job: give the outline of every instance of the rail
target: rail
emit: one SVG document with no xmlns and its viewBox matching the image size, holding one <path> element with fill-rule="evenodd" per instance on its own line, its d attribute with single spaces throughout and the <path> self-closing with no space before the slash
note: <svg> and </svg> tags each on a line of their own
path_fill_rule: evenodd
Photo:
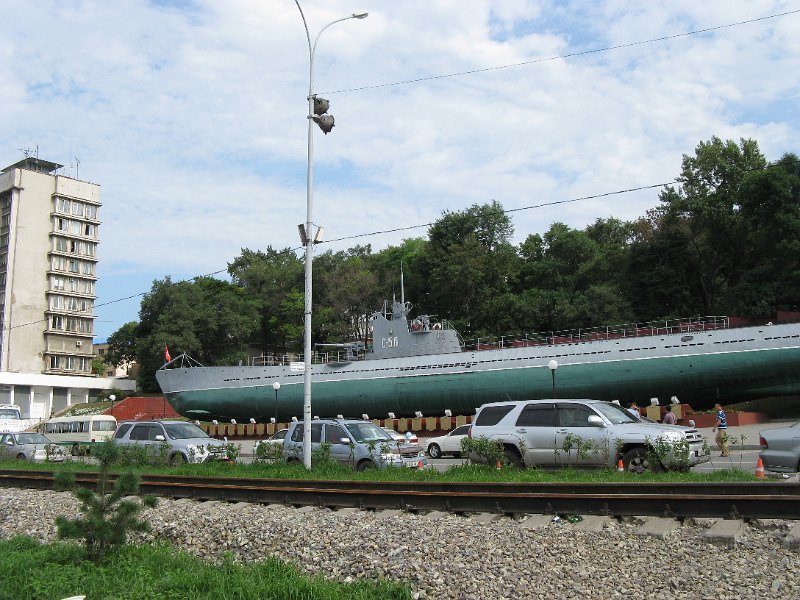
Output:
<svg viewBox="0 0 800 600">
<path fill-rule="evenodd" d="M 672 334 L 689 334 L 697 332 L 727 329 L 731 327 L 730 317 L 724 316 L 706 316 L 700 317 L 684 318 L 555 331 L 468 340 L 462 341 L 462 350 L 467 351 L 480 351 L 513 348 L 558 345 Z M 304 361 L 302 353 L 287 353 L 283 354 L 264 354 L 249 357 L 245 363 L 241 361 L 239 366 L 264 367 L 287 366 L 291 367 L 296 365 L 298 370 L 302 370 Z M 351 363 L 365 360 L 369 354 L 369 349 L 356 351 L 343 349 L 332 351 L 313 351 L 311 364 Z M 184 368 L 202 365 L 187 355 L 180 355 L 162 368 Z M 442 321 L 442 327 L 450 329 L 449 323 Z"/>
<path fill-rule="evenodd" d="M 336 508 L 353 507 L 364 509 L 398 509 L 411 512 L 439 511 L 457 513 L 487 512 L 501 514 L 599 514 L 613 516 L 651 516 L 797 519 L 800 484 L 783 482 L 645 483 L 473 483 L 344 481 L 201 477 L 170 475 L 143 475 L 140 484 L 141 492 L 166 497 L 268 504 L 277 503 L 300 506 L 307 505 Z M 41 471 L 0 470 L 0 486 L 52 489 L 54 473 Z M 76 473 L 76 484 L 91 488 L 97 485 L 97 472 Z"/>
</svg>

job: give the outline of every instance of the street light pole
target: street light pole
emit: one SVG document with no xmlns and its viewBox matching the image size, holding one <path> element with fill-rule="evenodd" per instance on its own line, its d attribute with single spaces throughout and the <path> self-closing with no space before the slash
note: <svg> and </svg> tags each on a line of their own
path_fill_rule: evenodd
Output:
<svg viewBox="0 0 800 600">
<path fill-rule="evenodd" d="M 321 29 L 312 43 L 306 19 L 298 0 L 295 1 L 302 18 L 307 37 L 309 53 L 309 83 L 308 100 L 309 106 L 308 121 L 307 160 L 307 210 L 304 236 L 305 254 L 304 324 L 304 402 L 303 406 L 304 434 L 303 452 L 304 456 L 304 465 L 307 470 L 311 468 L 311 335 L 312 313 L 312 273 L 313 245 L 315 241 L 315 236 L 312 230 L 313 198 L 313 125 L 315 121 L 314 100 L 314 59 L 317 44 L 322 33 L 334 24 L 351 19 L 362 19 L 367 17 L 368 13 L 364 12 L 354 13 L 349 16 L 332 21 Z"/>
<path fill-rule="evenodd" d="M 278 415 L 278 392 L 281 386 L 280 382 L 276 381 L 272 384 L 272 386 L 275 392 L 275 415 L 274 428 L 273 435 L 277 431 Z"/>
<path fill-rule="evenodd" d="M 110 412 L 111 416 L 113 416 L 114 403 L 116 399 L 116 395 L 112 394 L 108 396 L 111 403 Z"/>
<path fill-rule="evenodd" d="M 553 359 L 548 362 L 548 367 L 551 371 L 552 381 L 553 399 L 557 399 L 556 382 L 555 378 L 556 370 L 559 366 L 556 360 Z"/>
</svg>

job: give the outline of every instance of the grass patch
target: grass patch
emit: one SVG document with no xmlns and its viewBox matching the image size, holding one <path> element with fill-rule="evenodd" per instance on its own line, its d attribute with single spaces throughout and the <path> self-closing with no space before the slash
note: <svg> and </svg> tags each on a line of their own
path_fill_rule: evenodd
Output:
<svg viewBox="0 0 800 600">
<path fill-rule="evenodd" d="M 499 470 L 485 465 L 466 464 L 452 467 L 444 472 L 428 469 L 391 468 L 361 472 L 354 472 L 350 467 L 336 463 L 316 463 L 309 473 L 302 464 L 290 464 L 283 462 L 272 464 L 256 464 L 212 462 L 194 465 L 190 464 L 174 467 L 141 466 L 127 467 L 110 467 L 109 473 L 133 472 L 139 475 L 149 474 L 277 479 L 430 482 L 502 482 L 506 483 L 547 482 L 563 483 L 608 482 L 626 481 L 631 482 L 702 482 L 755 481 L 754 473 L 742 470 L 734 461 L 729 468 L 708 472 L 647 472 L 641 475 L 619 472 L 615 469 L 576 469 L 568 467 L 552 471 L 536 469 L 520 469 L 505 467 Z M 49 472 L 88 472 L 99 470 L 97 465 L 75 462 L 37 464 L 12 460 L 2 460 L 0 464 L 1 469 L 39 470 Z"/>
<path fill-rule="evenodd" d="M 206 562 L 184 551 L 162 544 L 123 547 L 111 555 L 100 565 L 81 560 L 82 550 L 79 546 L 65 543 L 42 544 L 28 537 L 20 536 L 0 542 L 0 570 L 3 574 L 3 583 L 0 587 L 0 600 L 36 600 L 84 595 L 91 599 L 208 600 L 257 600 L 347 599 L 358 600 L 387 599 L 407 600 L 412 597 L 409 587 L 386 581 L 360 581 L 349 584 L 301 575 L 297 569 L 273 558 L 246 564 L 235 563 L 228 554 L 217 564 Z"/>
</svg>

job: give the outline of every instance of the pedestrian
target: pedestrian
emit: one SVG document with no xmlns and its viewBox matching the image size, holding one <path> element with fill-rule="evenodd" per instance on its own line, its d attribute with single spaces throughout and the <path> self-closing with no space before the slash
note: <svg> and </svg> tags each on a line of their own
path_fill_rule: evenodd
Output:
<svg viewBox="0 0 800 600">
<path fill-rule="evenodd" d="M 641 415 L 640 414 L 638 405 L 636 402 L 632 402 L 628 410 L 637 420 L 639 420 Z"/>
<path fill-rule="evenodd" d="M 662 419 L 662 423 L 670 425 L 675 425 L 677 421 L 676 415 L 672 412 L 672 405 L 666 405 L 666 411 Z"/>
<path fill-rule="evenodd" d="M 716 415 L 716 424 L 712 427 L 712 431 L 716 431 L 717 433 L 715 441 L 721 452 L 721 457 L 729 457 L 727 429 L 727 422 L 726 415 L 720 403 L 715 403 Z"/>
</svg>

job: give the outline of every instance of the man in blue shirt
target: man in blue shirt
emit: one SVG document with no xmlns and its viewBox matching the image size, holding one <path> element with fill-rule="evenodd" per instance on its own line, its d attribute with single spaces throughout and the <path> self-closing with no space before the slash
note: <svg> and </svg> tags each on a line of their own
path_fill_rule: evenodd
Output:
<svg viewBox="0 0 800 600">
<path fill-rule="evenodd" d="M 718 432 L 714 440 L 720 449 L 722 458 L 729 456 L 728 443 L 726 414 L 719 403 L 715 404 L 717 423 L 712 427 L 712 431 Z"/>
</svg>

